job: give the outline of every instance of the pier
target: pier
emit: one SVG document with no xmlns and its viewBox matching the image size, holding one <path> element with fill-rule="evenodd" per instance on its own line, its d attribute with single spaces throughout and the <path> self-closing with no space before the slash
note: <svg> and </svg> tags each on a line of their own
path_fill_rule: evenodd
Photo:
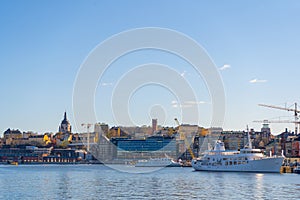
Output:
<svg viewBox="0 0 300 200">
<path fill-rule="evenodd" d="M 300 165 L 300 158 L 285 158 L 283 165 L 280 170 L 280 173 L 294 173 L 294 169 L 299 165 Z"/>
</svg>

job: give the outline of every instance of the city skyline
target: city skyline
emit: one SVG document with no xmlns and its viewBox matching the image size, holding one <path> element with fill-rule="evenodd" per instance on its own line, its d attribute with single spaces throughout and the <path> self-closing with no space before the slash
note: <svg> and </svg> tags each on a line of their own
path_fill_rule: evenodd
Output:
<svg viewBox="0 0 300 200">
<path fill-rule="evenodd" d="M 95 1 L 77 2 L 65 1 L 58 4 L 48 1 L 41 2 L 31 1 L 14 3 L 7 1 L 2 3 L 0 8 L 2 15 L 0 22 L 2 29 L 0 36 L 1 48 L 0 70 L 1 78 L 0 130 L 1 134 L 8 128 L 39 132 L 56 132 L 65 111 L 75 133 L 84 131 L 83 127 L 75 127 L 72 104 L 74 85 L 80 67 L 91 51 L 102 42 L 111 36 L 127 30 L 146 27 L 158 27 L 170 29 L 186 34 L 203 47 L 216 65 L 222 79 L 226 94 L 224 130 L 245 130 L 247 126 L 260 130 L 261 124 L 251 122 L 256 120 L 284 118 L 292 119 L 294 113 L 260 107 L 259 103 L 283 106 L 291 106 L 296 102 L 300 103 L 296 88 L 299 82 L 298 75 L 300 71 L 299 51 L 300 41 L 299 14 L 300 2 L 296 1 L 283 2 L 279 1 L 253 1 L 249 2 L 231 1 L 222 2 L 216 1 L 202 2 L 194 1 L 184 2 L 176 1 L 128 2 Z M 145 85 L 134 92 L 128 102 L 133 122 L 137 125 L 151 125 L 151 118 L 158 118 L 158 125 L 175 126 L 174 118 L 180 119 L 181 109 L 199 108 L 200 120 L 179 121 L 185 124 L 196 124 L 209 129 L 212 109 L 211 99 L 207 86 L 201 75 L 197 74 L 190 64 L 169 53 L 150 50 L 144 50 L 131 53 L 122 57 L 112 64 L 99 81 L 95 96 L 95 109 L 97 121 L 86 121 L 81 123 L 105 122 L 111 126 L 125 125 L 116 123 L 110 109 L 111 98 L 114 89 L 122 76 L 137 66 L 147 63 L 162 63 L 174 70 L 190 84 L 196 95 L 196 101 L 179 102 L 171 92 L 159 85 Z M 271 128 L 276 135 L 283 132 L 286 127 L 290 130 L 294 130 L 294 124 L 270 124 Z"/>
</svg>

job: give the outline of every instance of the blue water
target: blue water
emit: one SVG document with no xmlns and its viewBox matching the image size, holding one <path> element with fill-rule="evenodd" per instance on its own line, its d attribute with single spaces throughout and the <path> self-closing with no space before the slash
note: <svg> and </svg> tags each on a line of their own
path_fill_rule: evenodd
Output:
<svg viewBox="0 0 300 200">
<path fill-rule="evenodd" d="M 226 199 L 300 199 L 300 175 L 296 174 L 268 174 L 224 172 L 196 172 L 191 168 L 166 168 L 149 173 L 137 174 L 121 172 L 101 165 L 33 165 L 17 166 L 2 165 L 0 168 L 0 199 L 108 199 Z"/>
</svg>

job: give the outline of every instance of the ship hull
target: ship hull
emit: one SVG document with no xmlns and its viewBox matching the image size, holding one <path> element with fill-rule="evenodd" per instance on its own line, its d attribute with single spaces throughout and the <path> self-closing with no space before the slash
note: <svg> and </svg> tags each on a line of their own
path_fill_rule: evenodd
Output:
<svg viewBox="0 0 300 200">
<path fill-rule="evenodd" d="M 269 158 L 260 159 L 256 160 L 252 160 L 248 161 L 248 163 L 236 165 L 226 165 L 228 166 L 220 165 L 215 165 L 217 166 L 211 165 L 202 165 L 200 161 L 198 160 L 194 160 L 193 159 L 192 166 L 196 171 L 213 171 L 234 172 L 253 172 L 274 173 L 279 173 L 284 158 L 282 157 L 271 157 Z"/>
</svg>

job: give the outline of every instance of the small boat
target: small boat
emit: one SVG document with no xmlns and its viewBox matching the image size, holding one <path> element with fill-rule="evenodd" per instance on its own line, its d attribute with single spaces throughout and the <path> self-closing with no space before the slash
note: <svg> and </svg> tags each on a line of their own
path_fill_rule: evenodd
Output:
<svg viewBox="0 0 300 200">
<path fill-rule="evenodd" d="M 10 162 L 11 166 L 12 165 L 18 166 L 18 162 L 14 161 Z"/>
<path fill-rule="evenodd" d="M 181 163 L 177 162 L 170 158 L 166 157 L 167 158 L 151 158 L 148 160 L 138 160 L 138 161 L 135 165 L 135 167 L 180 167 L 182 166 Z"/>
<path fill-rule="evenodd" d="M 300 166 L 298 166 L 292 171 L 295 173 L 300 174 Z"/>
</svg>

